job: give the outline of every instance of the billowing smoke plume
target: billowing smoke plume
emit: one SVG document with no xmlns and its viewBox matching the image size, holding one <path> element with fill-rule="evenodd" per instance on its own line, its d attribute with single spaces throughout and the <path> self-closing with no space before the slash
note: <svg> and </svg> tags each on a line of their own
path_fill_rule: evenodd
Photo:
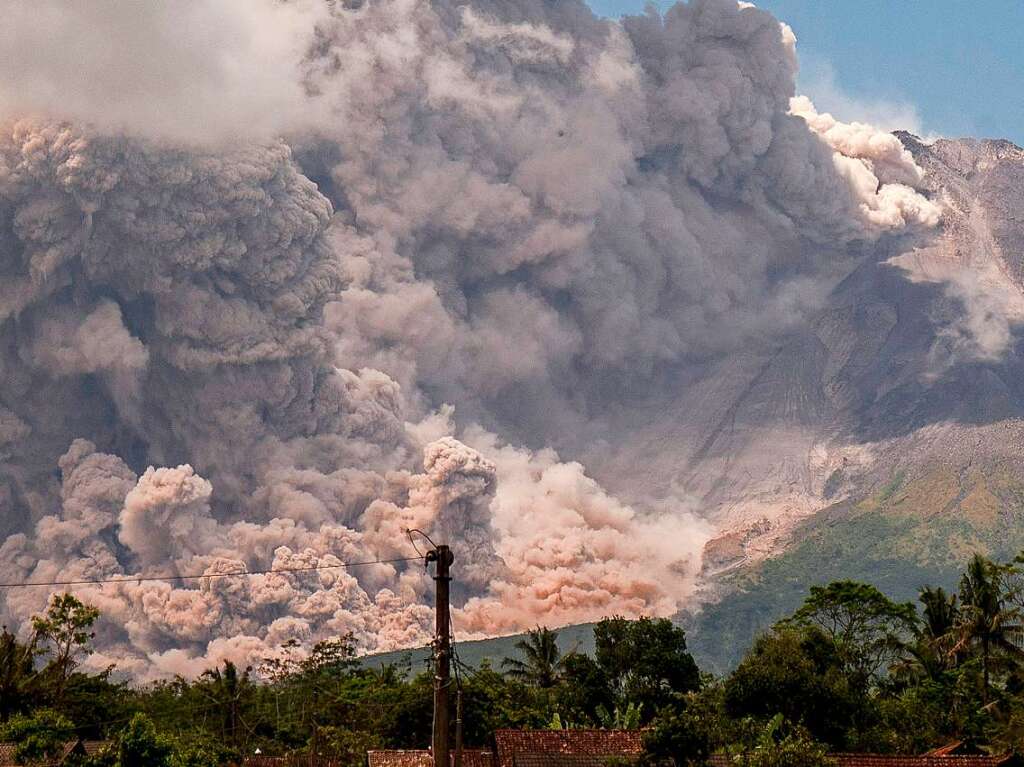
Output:
<svg viewBox="0 0 1024 767">
<path fill-rule="evenodd" d="M 55 24 L 118 31 L 81 42 L 81 62 L 8 24 L 0 40 L 7 55 L 35 39 L 28 79 L 5 74 L 0 103 L 10 111 L 0 141 L 0 535 L 2 580 L 38 580 L 316 566 L 409 556 L 408 527 L 451 541 L 457 557 L 457 629 L 476 635 L 590 620 L 612 613 L 673 615 L 691 596 L 708 527 L 685 508 L 631 508 L 610 495 L 574 460 L 598 441 L 629 439 L 613 414 L 684 376 L 687 366 L 773 337 L 806 318 L 870 242 L 936 223 L 939 209 L 915 190 L 921 173 L 896 139 L 858 125 L 844 126 L 795 97 L 793 36 L 765 12 L 727 0 L 700 0 L 619 23 L 597 20 L 581 2 L 368 0 L 360 3 L 197 3 L 182 24 L 150 9 L 117 14 L 104 2 L 67 11 L 46 3 Z M 80 589 L 104 614 L 96 661 L 141 673 L 194 673 L 221 656 L 252 663 L 288 639 L 309 640 L 351 631 L 366 650 L 400 647 L 429 638 L 431 581 L 416 562 L 179 583 L 129 582 Z M 267 76 L 262 47 L 231 40 L 227 59 L 202 41 L 223 25 L 257 31 L 280 68 Z M 107 81 L 111 39 L 129 56 L 145 31 L 160 33 L 143 69 L 113 68 L 130 82 Z M 46 603 L 44 588 L 9 591 L 2 617 L 19 625 Z M 165 73 L 196 80 L 198 92 L 161 85 Z M 246 140 L 226 146 L 223 131 L 233 118 Z M 250 139 L 259 130 L 280 131 L 285 138 Z M 254 71 L 251 101 L 239 101 Z"/>
</svg>

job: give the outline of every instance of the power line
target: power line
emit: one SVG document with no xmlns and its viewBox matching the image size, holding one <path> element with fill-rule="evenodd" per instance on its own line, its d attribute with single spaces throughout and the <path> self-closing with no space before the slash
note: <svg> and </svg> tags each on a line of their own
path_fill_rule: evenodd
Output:
<svg viewBox="0 0 1024 767">
<path fill-rule="evenodd" d="M 129 576 L 101 579 L 35 582 L 18 582 L 0 583 L 0 588 L 5 589 L 15 588 L 99 585 L 111 583 L 135 583 L 159 581 L 184 581 L 226 577 L 297 573 L 375 565 L 419 561 L 421 557 L 403 557 L 405 558 L 384 559 L 327 565 L 320 565 L 296 568 L 273 568 L 258 570 L 247 570 L 227 572 L 177 575 Z"/>
<path fill-rule="evenodd" d="M 407 528 L 406 533 L 413 547 L 421 557 L 427 556 L 422 552 L 420 550 L 413 537 L 413 533 L 419 534 L 421 536 L 429 542 L 433 550 L 437 550 L 437 546 L 427 533 L 417 528 Z"/>
<path fill-rule="evenodd" d="M 129 723 L 137 714 L 142 714 L 152 720 L 160 720 L 180 717 L 185 718 L 194 717 L 194 713 L 211 711 L 221 706 L 220 701 L 201 706 L 193 706 L 184 711 L 175 709 L 164 711 L 158 711 L 148 710 L 140 706 L 130 714 L 120 717 L 103 721 L 87 721 L 81 724 L 76 724 L 75 730 L 85 730 L 91 728 L 106 728 L 112 725 Z"/>
</svg>

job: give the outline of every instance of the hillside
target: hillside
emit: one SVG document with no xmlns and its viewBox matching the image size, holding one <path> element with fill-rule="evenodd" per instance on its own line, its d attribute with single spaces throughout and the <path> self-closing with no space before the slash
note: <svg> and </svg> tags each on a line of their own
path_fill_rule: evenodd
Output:
<svg viewBox="0 0 1024 767">
<path fill-rule="evenodd" d="M 955 474 L 947 470 L 938 470 L 908 484 L 898 474 L 884 489 L 857 503 L 838 503 L 799 526 L 793 544 L 778 555 L 718 577 L 716 585 L 724 595 L 684 621 L 690 632 L 690 645 L 702 669 L 722 673 L 736 666 L 755 634 L 791 612 L 802 602 L 810 585 L 846 578 L 872 583 L 896 600 L 915 600 L 920 587 L 927 584 L 954 588 L 964 563 L 975 550 L 1008 560 L 1024 549 L 1024 482 L 1007 472 Z"/>
<path fill-rule="evenodd" d="M 515 646 L 525 635 L 519 634 L 482 640 L 466 641 L 456 641 L 455 647 L 459 660 L 465 665 L 475 669 L 487 664 L 499 670 L 503 659 L 520 655 Z M 415 673 L 423 669 L 431 655 L 431 649 L 426 646 L 412 649 L 364 656 L 360 659 L 365 666 L 379 667 L 391 664 L 400 664 L 409 663 L 411 672 Z M 577 652 L 592 654 L 594 649 L 593 623 L 558 628 L 557 644 L 562 653 Z"/>
<path fill-rule="evenodd" d="M 729 424 L 708 438 L 693 471 L 703 473 L 704 499 L 716 507 L 722 531 L 705 549 L 705 570 L 713 603 L 689 619 L 696 651 L 707 666 L 721 671 L 736 662 L 756 632 L 796 606 L 811 583 L 853 577 L 874 583 L 898 599 L 912 599 L 924 583 L 953 586 L 958 569 L 974 550 L 1009 558 L 1024 547 L 1024 375 L 1017 335 L 1024 273 L 1024 151 L 1005 141 L 941 140 L 929 145 L 906 133 L 900 137 L 923 168 L 931 195 L 946 207 L 940 233 L 931 239 L 870 258 L 837 287 L 811 332 L 781 348 L 730 406 Z M 764 471 L 752 472 L 756 455 Z"/>
</svg>

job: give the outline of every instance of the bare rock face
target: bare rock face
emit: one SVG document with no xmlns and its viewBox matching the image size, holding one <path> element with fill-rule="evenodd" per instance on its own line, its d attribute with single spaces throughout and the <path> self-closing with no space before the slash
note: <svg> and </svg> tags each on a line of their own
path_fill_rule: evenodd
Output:
<svg viewBox="0 0 1024 767">
<path fill-rule="evenodd" d="M 609 462 L 608 478 L 628 465 L 648 467 L 620 492 L 638 498 L 650 488 L 668 498 L 686 487 L 696 507 L 706 508 L 718 531 L 704 549 L 704 604 L 685 617 L 701 666 L 725 672 L 739 660 L 757 632 L 798 607 L 810 585 L 841 577 L 872 582 L 897 599 L 913 599 L 924 583 L 954 587 L 963 562 L 975 551 L 1008 559 L 1024 548 L 1024 368 L 1020 340 L 1024 306 L 1024 150 L 1006 141 L 940 140 L 929 145 L 909 134 L 898 135 L 924 173 L 929 196 L 944 207 L 940 227 L 927 238 L 891 240 L 874 247 L 836 286 L 809 329 L 794 331 L 777 347 L 734 357 L 702 373 L 677 402 L 648 423 L 640 438 Z"/>
<path fill-rule="evenodd" d="M 788 550 L 797 531 L 823 509 L 855 505 L 885 492 L 897 478 L 905 486 L 945 469 L 957 476 L 977 471 L 1024 477 L 1024 366 L 1017 337 L 1024 306 L 1024 151 L 1006 141 L 940 140 L 930 145 L 909 134 L 898 135 L 926 173 L 924 185 L 945 210 L 939 230 L 922 240 L 888 240 L 874 247 L 837 285 L 809 329 L 796 330 L 775 347 L 735 355 L 703 371 L 647 423 L 630 443 L 602 465 L 600 477 L 619 492 L 638 501 L 646 494 L 677 500 L 686 489 L 694 504 L 704 508 L 720 532 L 705 550 L 705 575 L 732 572 Z M 916 513 L 957 513 L 970 492 L 966 489 L 940 509 L 917 509 Z M 1024 525 L 1024 520 L 1006 516 L 1003 523 Z M 907 503 L 929 504 L 931 500 L 910 498 Z M 643 472 L 623 470 L 641 465 Z"/>
</svg>

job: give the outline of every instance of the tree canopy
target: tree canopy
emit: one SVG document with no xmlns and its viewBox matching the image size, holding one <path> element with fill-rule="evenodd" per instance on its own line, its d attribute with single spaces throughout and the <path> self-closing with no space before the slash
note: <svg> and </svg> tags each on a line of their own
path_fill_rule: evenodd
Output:
<svg viewBox="0 0 1024 767">
<path fill-rule="evenodd" d="M 918 753 L 956 739 L 993 752 L 1024 748 L 1024 664 L 1021 651 L 1024 596 L 1024 558 L 1002 564 L 976 556 L 967 563 L 956 593 L 924 585 L 917 604 L 895 602 L 870 584 L 842 581 L 812 587 L 800 607 L 759 636 L 736 668 L 721 678 L 701 674 L 688 649 L 685 631 L 668 619 L 611 617 L 594 625 L 594 653 L 559 650 L 557 632 L 542 626 L 521 638 L 501 666 L 456 664 L 454 683 L 462 695 L 464 745 L 486 748 L 494 730 L 506 728 L 644 728 L 647 764 L 702 765 L 714 753 L 746 766 L 826 767 L 830 751 Z M 432 738 L 432 669 L 415 669 L 409 660 L 377 667 L 359 660 L 353 636 L 344 636 L 307 646 L 291 640 L 253 669 L 223 662 L 192 679 L 177 678 L 141 685 L 110 671 L 87 672 L 81 660 L 90 654 L 97 609 L 68 594 L 55 596 L 24 637 L 0 631 L 0 739 L 17 741 L 23 760 L 41 759 L 74 738 L 108 739 L 110 745 L 82 767 L 211 767 L 235 763 L 258 748 L 264 755 L 321 754 L 361 767 L 369 748 L 425 748 Z"/>
</svg>

